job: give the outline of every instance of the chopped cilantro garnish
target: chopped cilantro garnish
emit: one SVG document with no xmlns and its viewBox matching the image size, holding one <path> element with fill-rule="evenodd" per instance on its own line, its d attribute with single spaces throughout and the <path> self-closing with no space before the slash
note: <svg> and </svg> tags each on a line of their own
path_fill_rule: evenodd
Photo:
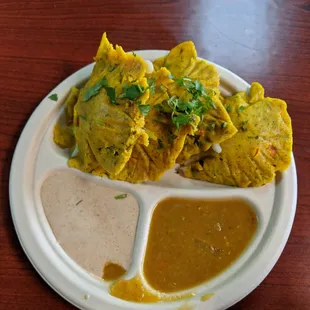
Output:
<svg viewBox="0 0 310 310">
<path fill-rule="evenodd" d="M 127 194 L 121 194 L 119 195 L 118 195 L 114 197 L 116 200 L 123 199 L 127 197 Z"/>
<path fill-rule="evenodd" d="M 158 149 L 160 149 L 164 148 L 164 145 L 162 140 L 158 138 L 157 140 L 158 144 Z"/>
<path fill-rule="evenodd" d="M 96 120 L 96 123 L 101 126 L 104 126 L 104 122 L 100 121 L 101 120 Z"/>
<path fill-rule="evenodd" d="M 133 50 L 132 53 L 135 58 L 136 56 L 136 54 Z"/>
<path fill-rule="evenodd" d="M 211 109 L 210 108 L 216 109 L 216 105 L 215 104 L 211 98 L 212 97 L 207 96 L 209 97 L 205 97 L 207 109 Z"/>
<path fill-rule="evenodd" d="M 180 86 L 184 86 L 183 79 L 184 78 L 178 78 L 174 80 L 176 81 L 175 82 Z"/>
<path fill-rule="evenodd" d="M 194 138 L 194 144 L 198 146 L 199 147 L 200 147 L 200 143 L 199 138 L 200 140 L 200 135 L 195 135 L 197 134 L 189 136 L 193 138 Z"/>
<path fill-rule="evenodd" d="M 152 107 L 159 112 L 162 112 L 163 108 L 161 104 L 157 104 Z"/>
<path fill-rule="evenodd" d="M 113 145 L 106 147 L 107 151 L 114 153 L 115 151 L 115 146 Z"/>
<path fill-rule="evenodd" d="M 216 127 L 216 124 L 214 123 L 210 123 L 212 124 L 208 124 L 208 128 L 210 131 L 214 131 Z"/>
<path fill-rule="evenodd" d="M 134 85 L 125 85 L 123 88 L 123 93 L 118 97 L 121 98 L 126 98 L 130 100 L 134 100 L 141 96 L 145 91 L 144 87 L 141 86 L 136 84 L 132 84 Z"/>
<path fill-rule="evenodd" d="M 197 80 L 194 81 L 195 89 L 195 90 L 200 92 L 204 92 L 204 88 L 202 84 Z"/>
<path fill-rule="evenodd" d="M 211 108 L 216 109 L 216 106 L 210 96 L 206 91 L 203 85 L 200 81 L 191 79 L 186 77 L 175 79 L 175 81 L 179 86 L 185 87 L 188 92 L 192 95 L 192 100 L 184 103 L 179 101 L 177 105 L 178 109 L 183 111 L 187 114 L 195 114 L 201 117 L 207 110 Z"/>
<path fill-rule="evenodd" d="M 203 105 L 196 102 L 183 102 L 176 96 L 171 96 L 167 101 L 162 104 L 164 105 L 155 105 L 154 107 L 157 111 L 171 114 L 171 118 L 173 122 L 176 126 L 178 129 L 180 125 L 189 124 L 192 120 L 191 114 L 193 114 L 200 115 L 202 111 L 201 110 L 201 109 Z"/>
<path fill-rule="evenodd" d="M 229 104 L 226 108 L 226 110 L 228 113 L 232 111 L 232 109 L 230 105 Z"/>
<path fill-rule="evenodd" d="M 141 93 L 144 93 L 145 89 L 143 86 L 137 85 L 138 88 Z"/>
<path fill-rule="evenodd" d="M 53 101 L 57 101 L 58 100 L 58 96 L 55 92 L 54 94 L 50 95 L 48 98 Z"/>
<path fill-rule="evenodd" d="M 104 77 L 98 81 L 92 86 L 88 88 L 85 92 L 83 97 L 83 101 L 87 101 L 94 96 L 98 94 L 101 89 L 106 86 L 108 86 L 108 83 L 106 77 Z"/>
<path fill-rule="evenodd" d="M 167 91 L 166 90 L 166 88 L 162 85 L 160 85 L 160 90 L 163 92 Z"/>
<path fill-rule="evenodd" d="M 223 128 L 227 127 L 227 122 L 222 122 L 221 125 L 222 129 Z"/>
<path fill-rule="evenodd" d="M 246 130 L 247 132 L 246 123 L 247 125 L 248 121 L 242 121 L 241 123 L 241 127 L 239 128 L 243 129 L 241 130 L 245 132 Z"/>
<path fill-rule="evenodd" d="M 155 80 L 156 79 L 150 78 L 147 79 L 148 87 L 149 89 L 151 94 L 155 94 L 156 89 L 156 85 Z"/>
<path fill-rule="evenodd" d="M 204 98 L 212 101 L 209 94 L 206 91 L 204 87 L 201 82 L 197 80 L 193 80 L 189 78 L 185 77 L 182 78 L 176 79 L 175 78 L 175 82 L 180 86 L 181 86 L 185 87 L 188 92 L 192 94 L 192 98 L 195 99 L 202 97 Z M 216 107 L 213 103 L 213 105 L 208 104 L 210 105 L 209 109 L 211 107 L 216 108 Z"/>
<path fill-rule="evenodd" d="M 139 109 L 141 113 L 145 116 L 150 112 L 150 104 L 139 104 Z"/>
<path fill-rule="evenodd" d="M 172 120 L 178 129 L 179 125 L 184 125 L 189 123 L 193 120 L 192 115 L 197 115 L 200 117 L 202 117 L 204 113 L 207 109 L 204 103 L 198 99 L 193 100 L 188 102 L 182 101 L 177 97 L 176 96 L 172 96 L 167 102 L 168 107 L 172 110 L 171 114 Z"/>
<path fill-rule="evenodd" d="M 172 108 L 174 108 L 174 107 L 178 106 L 179 100 L 177 96 L 174 95 L 172 96 L 167 100 L 167 104 Z"/>
<path fill-rule="evenodd" d="M 172 120 L 174 124 L 175 124 L 178 129 L 180 125 L 185 125 L 190 123 L 192 119 L 191 119 L 190 115 L 178 114 L 180 115 L 174 116 L 173 115 Z"/>
<path fill-rule="evenodd" d="M 85 121 L 87 120 L 85 116 L 83 115 L 78 115 L 79 117 L 80 118 Z"/>
<path fill-rule="evenodd" d="M 82 201 L 83 203 L 83 200 L 79 200 L 76 204 L 76 206 L 80 204 Z"/>
<path fill-rule="evenodd" d="M 243 105 L 239 106 L 237 110 L 238 112 L 238 113 L 243 111 L 245 108 L 245 106 L 241 106 Z"/>
<path fill-rule="evenodd" d="M 207 110 L 211 108 L 216 109 L 216 106 L 210 96 L 206 91 L 204 87 L 200 81 L 191 79 L 186 77 L 175 79 L 175 81 L 179 86 L 185 87 L 188 92 L 192 95 L 192 99 L 188 101 L 183 101 L 178 97 L 174 95 L 169 98 L 168 100 L 163 102 L 163 104 L 157 104 L 153 107 L 158 111 L 164 113 L 171 113 L 171 119 L 178 129 L 179 126 L 189 124 L 193 119 L 193 115 L 198 115 L 201 119 Z M 160 86 L 161 90 L 164 91 L 163 85 Z"/>
<path fill-rule="evenodd" d="M 172 144 L 173 142 L 177 137 L 177 136 L 170 132 L 168 136 L 168 140 L 169 144 Z"/>
<path fill-rule="evenodd" d="M 116 105 L 119 105 L 117 101 L 116 100 L 116 93 L 115 88 L 109 87 L 105 87 L 105 88 L 107 95 L 112 103 Z"/>
<path fill-rule="evenodd" d="M 114 66 L 110 66 L 109 71 L 109 72 L 113 72 L 117 67 L 117 65 L 112 65 Z"/>
</svg>

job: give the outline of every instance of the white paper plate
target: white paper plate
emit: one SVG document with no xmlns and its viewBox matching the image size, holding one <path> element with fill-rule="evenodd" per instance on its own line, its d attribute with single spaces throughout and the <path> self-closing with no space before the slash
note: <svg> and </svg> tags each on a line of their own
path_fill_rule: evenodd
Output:
<svg viewBox="0 0 310 310">
<path fill-rule="evenodd" d="M 82 85 L 90 75 L 94 64 L 90 64 L 72 75 L 56 87 L 50 94 L 57 93 L 59 98 L 57 104 L 46 97 L 35 110 L 24 129 L 16 148 L 11 168 L 10 183 L 10 196 L 11 210 L 15 228 L 24 251 L 38 272 L 52 288 L 71 303 L 82 309 L 176 309 L 185 301 L 167 302 L 155 304 L 139 304 L 127 302 L 108 295 L 108 284 L 98 280 L 87 273 L 66 255 L 57 242 L 48 224 L 40 199 L 40 187 L 47 176 L 57 169 L 67 169 L 67 155 L 52 143 L 52 129 L 63 109 L 62 105 L 72 86 Z M 168 196 L 199 197 L 241 197 L 251 202 L 255 209 L 259 218 L 258 230 L 250 246 L 233 265 L 217 277 L 195 288 L 196 296 L 188 302 L 196 309 L 225 309 L 243 298 L 257 286 L 268 274 L 278 259 L 287 241 L 292 225 L 296 208 L 297 188 L 296 168 L 292 157 L 292 163 L 288 170 L 282 174 L 276 184 L 272 183 L 262 187 L 245 189 L 231 188 L 183 178 L 171 171 L 167 172 L 160 182 L 135 185 L 123 182 L 97 178 L 76 171 L 87 178 L 91 178 L 104 185 L 131 192 L 138 200 L 140 205 L 140 212 L 133 256 L 133 263 L 128 273 L 128 278 L 141 272 L 142 264 L 152 210 L 158 201 Z M 234 92 L 248 89 L 249 85 L 236 75 L 220 66 L 216 65 L 221 78 L 221 90 L 225 96 Z M 153 60 L 167 54 L 167 51 L 148 50 L 136 52 L 145 59 Z M 200 297 L 208 293 L 215 293 L 211 299 L 204 302 L 200 301 Z M 86 301 L 84 295 L 90 295 Z"/>
</svg>

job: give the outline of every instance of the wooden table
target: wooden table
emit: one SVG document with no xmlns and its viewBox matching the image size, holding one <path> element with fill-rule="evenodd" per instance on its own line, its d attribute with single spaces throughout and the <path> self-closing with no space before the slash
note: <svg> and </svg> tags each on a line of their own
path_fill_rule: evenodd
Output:
<svg viewBox="0 0 310 310">
<path fill-rule="evenodd" d="M 209 0 L 143 0 L 99 0 L 95 1 L 69 0 L 40 1 L 2 0 L 0 4 L 0 97 L 1 101 L 0 112 L 1 195 L 0 250 L 1 271 L 0 276 L 0 309 L 74 309 L 71 305 L 55 293 L 37 274 L 23 252 L 17 239 L 10 216 L 8 190 L 9 172 L 13 152 L 22 129 L 34 109 L 48 92 L 69 75 L 90 62 L 96 51 L 102 32 L 107 31 L 111 42 L 121 44 L 125 50 L 154 49 L 169 49 L 183 40 L 194 40 L 200 56 L 215 62 L 231 70 L 249 82 L 258 81 L 264 85 L 269 96 L 282 98 L 287 101 L 294 128 L 294 151 L 298 172 L 299 191 L 297 212 L 292 232 L 285 250 L 272 272 L 257 289 L 231 309 L 310 309 L 310 94 L 310 2 L 306 0 L 256 0 Z"/>
</svg>

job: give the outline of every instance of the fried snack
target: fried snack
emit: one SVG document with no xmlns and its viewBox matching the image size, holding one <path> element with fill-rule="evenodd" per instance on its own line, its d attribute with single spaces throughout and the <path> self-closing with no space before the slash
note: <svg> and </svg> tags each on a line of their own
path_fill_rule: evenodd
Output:
<svg viewBox="0 0 310 310">
<path fill-rule="evenodd" d="M 229 111 L 230 116 L 234 124 L 238 129 L 238 133 L 221 144 L 222 152 L 218 154 L 212 150 L 209 150 L 206 157 L 202 160 L 192 164 L 184 169 L 184 176 L 195 179 L 208 181 L 214 183 L 222 184 L 241 187 L 249 187 L 260 186 L 272 181 L 275 177 L 276 171 L 284 171 L 290 165 L 292 148 L 292 133 L 291 120 L 287 112 L 287 107 L 285 101 L 276 98 L 264 97 L 264 88 L 258 83 L 253 83 L 248 95 L 246 92 L 240 92 L 231 97 L 225 98 L 224 103 L 225 108 Z"/>
<path fill-rule="evenodd" d="M 78 150 L 78 155 L 74 158 L 69 160 L 69 166 L 79 169 L 85 172 L 91 172 L 95 167 L 99 166 L 112 176 L 116 175 L 123 169 L 130 157 L 134 146 L 138 140 L 146 145 L 148 144 L 147 135 L 144 130 L 144 117 L 139 108 L 139 104 L 144 104 L 147 100 L 149 96 L 148 84 L 144 74 L 146 69 L 144 60 L 140 57 L 132 54 L 126 54 L 120 46 L 113 47 L 109 42 L 105 34 L 104 34 L 95 59 L 96 63 L 93 71 L 88 81 L 81 91 L 78 101 L 74 108 L 75 118 L 74 129 Z M 121 95 L 125 92 L 125 96 Z"/>
</svg>

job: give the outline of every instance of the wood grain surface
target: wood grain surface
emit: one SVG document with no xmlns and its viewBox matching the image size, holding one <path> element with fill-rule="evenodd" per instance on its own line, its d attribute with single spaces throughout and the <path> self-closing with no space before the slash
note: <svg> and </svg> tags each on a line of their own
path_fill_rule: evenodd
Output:
<svg viewBox="0 0 310 310">
<path fill-rule="evenodd" d="M 292 232 L 286 247 L 274 269 L 259 287 L 231 309 L 310 309 L 310 94 L 310 0 L 208 0 L 100 0 L 94 1 L 72 0 L 56 0 L 52 1 L 32 0 L 25 1 L 1 0 L 0 5 L 0 148 L 1 164 L 0 275 L 0 309 L 74 309 L 71 305 L 55 293 L 38 275 L 24 254 L 14 230 L 10 213 L 8 191 L 9 173 L 12 155 L 22 129 L 32 112 L 46 94 L 67 76 L 92 61 L 102 33 L 107 30 L 110 40 L 123 46 L 125 50 L 154 49 L 169 49 L 183 40 L 194 40 L 200 56 L 215 62 L 231 70 L 249 82 L 258 81 L 264 85 L 269 96 L 282 98 L 287 101 L 294 128 L 294 153 L 297 166 L 299 187 L 297 212 Z"/>
</svg>

